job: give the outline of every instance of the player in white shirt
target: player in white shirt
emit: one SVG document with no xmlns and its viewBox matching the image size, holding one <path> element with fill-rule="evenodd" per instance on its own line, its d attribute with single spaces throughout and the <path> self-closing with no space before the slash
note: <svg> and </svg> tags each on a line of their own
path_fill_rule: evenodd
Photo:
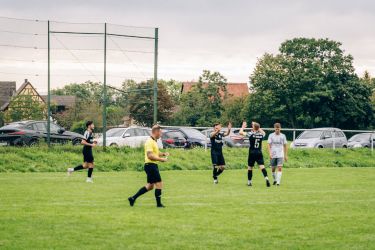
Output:
<svg viewBox="0 0 375 250">
<path fill-rule="evenodd" d="M 281 133 L 281 127 L 280 123 L 275 123 L 274 126 L 275 132 L 269 135 L 268 140 L 268 150 L 269 152 L 272 171 L 272 175 L 274 180 L 273 185 L 275 185 L 279 186 L 281 181 L 283 163 L 288 160 L 288 156 L 287 155 L 288 151 L 287 146 L 287 140 L 285 135 Z M 276 168 L 278 169 L 277 174 L 276 173 Z"/>
</svg>

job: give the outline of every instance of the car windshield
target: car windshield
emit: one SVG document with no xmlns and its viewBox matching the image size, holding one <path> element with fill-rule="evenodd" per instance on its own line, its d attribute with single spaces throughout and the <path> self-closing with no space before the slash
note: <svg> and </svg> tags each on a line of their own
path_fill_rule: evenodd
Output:
<svg viewBox="0 0 375 250">
<path fill-rule="evenodd" d="M 309 131 L 305 131 L 300 135 L 298 139 L 305 139 L 320 138 L 320 137 L 322 133 L 322 131 L 316 131 L 313 130 Z"/>
<path fill-rule="evenodd" d="M 356 142 L 366 141 L 370 139 L 370 134 L 358 134 L 353 136 L 348 140 L 351 141 L 358 141 Z"/>
<path fill-rule="evenodd" d="M 113 128 L 115 129 L 111 129 L 106 132 L 106 136 L 109 137 L 118 137 L 122 136 L 123 132 L 124 132 L 124 128 Z"/>
<path fill-rule="evenodd" d="M 168 131 L 170 132 L 166 132 L 165 135 L 166 137 L 171 138 L 184 138 L 183 134 L 181 132 L 177 131 Z"/>
<path fill-rule="evenodd" d="M 195 129 L 187 128 L 182 128 L 181 130 L 189 137 L 205 140 L 206 138 L 204 134 L 203 134 L 199 131 Z"/>
</svg>

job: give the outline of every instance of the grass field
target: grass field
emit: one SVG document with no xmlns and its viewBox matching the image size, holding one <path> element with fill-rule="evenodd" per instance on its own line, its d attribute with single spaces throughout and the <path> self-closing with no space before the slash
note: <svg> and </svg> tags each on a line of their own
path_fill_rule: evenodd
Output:
<svg viewBox="0 0 375 250">
<path fill-rule="evenodd" d="M 0 147 L 0 154 L 7 157 L 0 157 L 0 172 L 57 172 L 66 171 L 67 167 L 75 166 L 82 162 L 82 147 L 64 146 L 55 146 L 50 149 L 46 147 L 26 147 L 22 148 L 12 147 Z M 335 150 L 329 149 L 308 149 L 304 150 L 289 150 L 289 160 L 285 165 L 286 168 L 305 168 L 328 167 L 375 167 L 375 152 L 373 155 L 369 149 L 339 149 Z M 95 148 L 94 152 L 96 167 L 96 171 L 119 171 L 132 170 L 143 171 L 143 167 L 144 153 L 142 148 L 108 148 L 106 152 L 99 148 Z M 198 148 L 192 150 L 172 149 L 166 150 L 172 154 L 168 162 L 159 167 L 164 170 L 204 170 L 211 169 L 210 151 Z M 248 148 L 224 148 L 224 154 L 228 168 L 233 169 L 243 169 L 247 163 Z M 266 164 L 269 163 L 267 152 L 264 148 Z"/>
<path fill-rule="evenodd" d="M 259 249 L 375 249 L 375 168 L 303 168 L 301 169 L 285 169 L 281 188 L 272 187 L 267 189 L 259 171 L 255 172 L 253 188 L 246 187 L 246 170 L 229 170 L 221 176 L 219 185 L 212 185 L 210 171 L 162 171 L 165 184 L 163 200 L 167 208 L 163 209 L 155 208 L 153 193 L 149 193 L 139 199 L 134 207 L 129 207 L 126 198 L 137 190 L 144 183 L 145 175 L 141 172 L 114 172 L 104 173 L 94 172 L 95 184 L 84 183 L 86 173 L 76 173 L 70 178 L 63 173 L 0 173 L 0 249 L 7 249 Z"/>
</svg>

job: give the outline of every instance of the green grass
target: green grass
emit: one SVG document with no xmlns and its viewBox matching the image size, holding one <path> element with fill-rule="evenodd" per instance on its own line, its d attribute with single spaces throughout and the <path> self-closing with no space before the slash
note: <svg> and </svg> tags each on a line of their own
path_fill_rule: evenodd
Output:
<svg viewBox="0 0 375 250">
<path fill-rule="evenodd" d="M 163 199 L 167 209 L 156 209 L 152 192 L 140 198 L 132 209 L 125 199 L 144 184 L 145 173 L 136 171 L 104 173 L 94 172 L 95 184 L 84 183 L 86 172 L 76 173 L 70 178 L 63 173 L 0 173 L 0 249 L 7 249 L 375 249 L 375 168 L 317 168 L 295 169 L 290 168 L 284 170 L 282 187 L 278 188 L 272 187 L 267 189 L 259 171 L 255 171 L 253 188 L 246 187 L 246 170 L 228 170 L 220 178 L 220 184 L 215 186 L 211 182 L 211 171 L 162 171 L 165 184 Z"/>
<path fill-rule="evenodd" d="M 0 157 L 0 172 L 58 172 L 65 171 L 67 167 L 74 166 L 82 162 L 82 158 L 81 147 L 66 146 L 56 146 L 50 149 L 46 147 L 25 148 L 7 147 L 0 147 L 0 155 L 5 157 Z M 373 155 L 369 149 L 358 149 L 354 150 L 346 149 L 312 149 L 300 150 L 289 150 L 289 161 L 285 165 L 286 168 L 338 167 L 375 167 L 375 152 Z M 94 152 L 96 167 L 96 171 L 119 171 L 132 170 L 143 171 L 143 166 L 144 154 L 143 149 L 119 148 L 110 148 L 105 152 L 100 148 L 95 148 Z M 198 148 L 193 150 L 171 149 L 167 149 L 171 154 L 170 161 L 160 167 L 163 170 L 204 170 L 211 169 L 210 155 L 210 151 Z M 244 148 L 225 148 L 224 151 L 227 167 L 231 169 L 243 169 L 247 162 L 248 149 Z M 265 154 L 266 164 L 269 163 L 268 157 L 264 149 Z"/>
</svg>

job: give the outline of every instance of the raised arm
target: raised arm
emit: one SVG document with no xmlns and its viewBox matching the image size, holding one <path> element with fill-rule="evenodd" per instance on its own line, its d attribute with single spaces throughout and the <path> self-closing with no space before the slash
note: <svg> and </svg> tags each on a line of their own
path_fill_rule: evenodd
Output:
<svg viewBox="0 0 375 250">
<path fill-rule="evenodd" d="M 245 133 L 244 130 L 247 126 L 247 125 L 246 121 L 243 121 L 241 128 L 239 132 L 240 135 L 246 135 L 246 131 Z"/>
<path fill-rule="evenodd" d="M 261 128 L 259 128 L 259 132 L 264 136 L 266 135 L 265 131 Z"/>
<path fill-rule="evenodd" d="M 227 126 L 228 129 L 224 136 L 226 136 L 230 135 L 230 133 L 232 128 L 232 124 L 230 121 L 228 124 L 228 128 Z"/>
<path fill-rule="evenodd" d="M 221 130 L 215 130 L 214 128 L 213 132 L 210 133 L 210 138 L 214 138 L 220 131 Z"/>
</svg>

